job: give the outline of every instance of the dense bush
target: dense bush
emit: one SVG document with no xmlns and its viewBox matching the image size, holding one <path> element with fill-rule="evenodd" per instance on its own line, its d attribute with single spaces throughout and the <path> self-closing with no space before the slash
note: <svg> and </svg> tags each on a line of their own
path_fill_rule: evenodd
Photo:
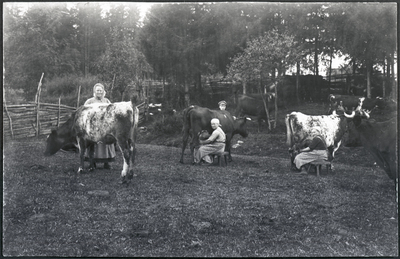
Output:
<svg viewBox="0 0 400 259">
<path fill-rule="evenodd" d="M 96 83 L 101 82 L 97 76 L 89 76 L 86 78 L 82 76 L 69 75 L 65 76 L 55 77 L 43 83 L 42 88 L 41 98 L 41 102 L 54 103 L 58 103 L 58 98 L 62 97 L 61 98 L 61 104 L 75 107 L 77 104 L 78 91 L 80 85 L 81 86 L 80 99 L 79 104 L 81 105 L 89 98 L 93 97 L 93 87 Z M 106 87 L 106 91 L 108 90 L 108 86 L 103 83 Z"/>
<path fill-rule="evenodd" d="M 150 130 L 155 134 L 177 134 L 181 133 L 183 125 L 181 114 L 173 113 L 173 114 L 165 112 L 165 113 L 160 114 L 155 117 L 153 122 L 150 126 Z"/>
</svg>

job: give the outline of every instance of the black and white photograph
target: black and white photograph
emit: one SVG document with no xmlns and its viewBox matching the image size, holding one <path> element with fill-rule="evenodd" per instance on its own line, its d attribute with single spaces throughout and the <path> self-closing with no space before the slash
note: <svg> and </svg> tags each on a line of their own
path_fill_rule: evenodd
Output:
<svg viewBox="0 0 400 259">
<path fill-rule="evenodd" d="M 398 176 L 399 143 L 398 128 L 398 2 L 286 2 L 131 2 L 10 2 L 3 2 L 3 178 L 2 257 L 95 257 L 100 258 L 133 257 L 399 257 Z"/>
</svg>

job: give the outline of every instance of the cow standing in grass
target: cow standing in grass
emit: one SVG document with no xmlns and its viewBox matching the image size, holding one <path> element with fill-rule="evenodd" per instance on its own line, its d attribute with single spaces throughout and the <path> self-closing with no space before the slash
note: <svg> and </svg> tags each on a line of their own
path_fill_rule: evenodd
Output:
<svg viewBox="0 0 400 259">
<path fill-rule="evenodd" d="M 330 108 L 328 112 L 330 114 L 340 106 L 342 106 L 345 110 L 349 112 L 349 113 L 358 107 L 359 102 L 360 98 L 364 98 L 364 101 L 361 108 L 365 109 L 370 111 L 375 108 L 383 109 L 385 105 L 385 103 L 384 99 L 380 97 L 372 98 L 366 98 L 361 96 L 343 95 L 334 95 L 332 94 L 329 96 Z"/>
<path fill-rule="evenodd" d="M 322 137 L 329 152 L 328 154 L 329 160 L 333 159 L 335 151 L 341 146 L 341 140 L 347 129 L 347 121 L 345 116 L 337 114 L 335 110 L 332 115 L 307 115 L 300 112 L 294 112 L 286 115 L 285 121 L 287 132 L 287 143 L 291 157 L 292 166 L 297 150 L 307 147 L 317 135 L 313 135 L 313 129 L 317 129 Z"/>
<path fill-rule="evenodd" d="M 361 109 L 364 99 L 361 97 L 359 105 L 351 115 L 344 114 L 347 118 L 351 119 L 352 125 L 348 127 L 352 132 L 358 135 L 362 144 L 368 152 L 372 155 L 379 166 L 387 173 L 390 178 L 394 180 L 398 179 L 398 163 L 397 146 L 398 142 L 397 135 L 397 118 L 395 117 L 389 120 L 378 122 L 370 118 L 369 113 Z"/>
<path fill-rule="evenodd" d="M 124 182 L 126 182 L 126 178 L 131 179 L 133 176 L 133 165 L 135 158 L 135 145 L 139 112 L 137 108 L 130 102 L 118 102 L 110 104 L 94 104 L 81 106 L 66 122 L 57 129 L 52 131 L 47 140 L 46 150 L 44 154 L 47 156 L 55 154 L 59 149 L 69 143 L 73 143 L 76 140 L 79 146 L 80 154 L 80 165 L 78 173 L 84 172 L 84 155 L 87 148 L 89 149 L 89 160 L 90 162 L 89 171 L 94 170 L 93 158 L 94 150 L 94 144 L 100 142 L 106 144 L 117 143 L 123 155 L 124 162 L 121 176 Z"/>
<path fill-rule="evenodd" d="M 252 116 L 256 116 L 258 123 L 258 131 L 260 131 L 261 124 L 261 120 L 264 119 L 265 121 L 269 120 L 266 112 L 264 103 L 263 98 L 260 94 L 253 94 L 247 95 L 239 94 L 237 97 L 237 106 L 235 112 L 236 116 L 241 116 L 245 115 Z M 264 94 L 264 99 L 267 105 L 268 109 L 269 117 L 273 109 L 274 111 L 274 98 L 273 94 Z"/>
<path fill-rule="evenodd" d="M 220 120 L 221 127 L 224 132 L 226 136 L 226 140 L 225 151 L 229 151 L 229 160 L 232 161 L 231 154 L 231 139 L 235 134 L 239 134 L 244 137 L 248 135 L 246 127 L 246 118 L 242 118 L 234 119 L 232 115 L 229 112 L 225 111 L 210 110 L 210 109 L 197 106 L 190 106 L 184 110 L 183 115 L 183 142 L 182 151 L 181 155 L 180 162 L 183 163 L 184 152 L 186 148 L 189 136 L 191 136 L 190 151 L 191 149 L 192 162 L 194 162 L 194 148 L 199 145 L 199 133 L 203 130 L 207 130 L 211 134 L 213 130 L 211 126 L 211 119 L 216 118 Z"/>
</svg>

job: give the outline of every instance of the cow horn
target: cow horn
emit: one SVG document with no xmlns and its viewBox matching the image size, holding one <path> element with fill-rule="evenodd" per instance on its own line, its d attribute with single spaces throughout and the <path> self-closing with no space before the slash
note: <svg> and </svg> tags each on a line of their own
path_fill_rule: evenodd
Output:
<svg viewBox="0 0 400 259">
<path fill-rule="evenodd" d="M 364 110 L 363 109 L 363 113 L 367 118 L 368 120 L 370 117 L 370 115 L 368 111 Z"/>
<path fill-rule="evenodd" d="M 346 118 L 354 118 L 355 116 L 355 111 L 352 111 L 351 115 L 349 115 L 345 113 L 344 114 Z"/>
</svg>

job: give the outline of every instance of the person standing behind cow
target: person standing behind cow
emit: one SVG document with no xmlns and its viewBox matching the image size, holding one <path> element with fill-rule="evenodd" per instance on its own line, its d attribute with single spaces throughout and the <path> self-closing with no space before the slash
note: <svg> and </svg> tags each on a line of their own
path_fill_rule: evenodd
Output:
<svg viewBox="0 0 400 259">
<path fill-rule="evenodd" d="M 109 161 L 110 162 L 111 162 L 115 160 L 116 153 L 115 152 L 115 148 L 114 144 L 107 145 L 100 142 L 94 145 L 94 162 L 96 168 L 96 162 L 100 163 L 104 163 L 104 169 L 110 169 Z M 102 84 L 98 83 L 96 83 L 93 88 L 93 97 L 87 100 L 84 104 L 84 105 L 88 105 L 98 103 L 102 103 L 109 104 L 111 103 L 105 96 L 106 93 Z M 88 157 L 88 150 L 87 150 L 85 155 L 87 159 Z"/>
<path fill-rule="evenodd" d="M 328 155 L 325 142 L 324 141 L 318 130 L 314 129 L 310 133 L 315 136 L 312 140 L 309 146 L 305 148 L 299 150 L 300 153 L 295 157 L 294 162 L 297 168 L 297 169 L 301 169 L 301 174 L 307 174 L 307 171 L 304 166 L 309 163 L 319 160 L 328 160 Z"/>
<path fill-rule="evenodd" d="M 194 160 L 195 164 L 200 164 L 203 162 L 204 165 L 212 165 L 213 161 L 210 154 L 217 152 L 223 152 L 225 149 L 225 144 L 226 136 L 224 132 L 221 128 L 220 121 L 216 118 L 211 119 L 211 126 L 214 131 L 212 133 L 208 139 L 204 140 L 199 140 L 201 145 L 194 153 Z"/>
<path fill-rule="evenodd" d="M 218 103 L 219 107 L 220 110 L 225 111 L 226 109 L 226 105 L 227 105 L 226 101 L 223 100 Z"/>
<path fill-rule="evenodd" d="M 225 114 L 229 114 L 230 116 L 230 113 L 226 110 L 227 102 L 223 100 L 218 103 L 220 111 L 220 113 Z"/>
</svg>

